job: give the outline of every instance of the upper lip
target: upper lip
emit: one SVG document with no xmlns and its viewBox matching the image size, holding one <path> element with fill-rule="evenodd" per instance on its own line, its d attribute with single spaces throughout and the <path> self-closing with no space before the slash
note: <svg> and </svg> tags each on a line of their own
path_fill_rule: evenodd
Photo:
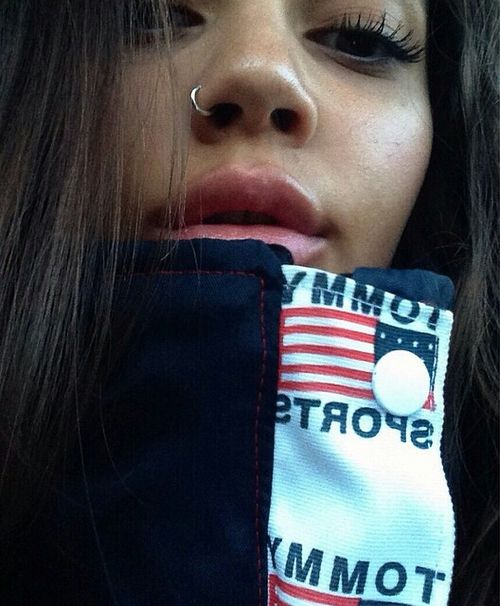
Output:
<svg viewBox="0 0 500 606">
<path fill-rule="evenodd" d="M 233 213 L 241 211 L 247 211 L 268 217 L 277 225 L 311 236 L 319 234 L 321 221 L 317 200 L 294 178 L 278 167 L 265 166 L 249 167 L 238 165 L 229 165 L 209 172 L 188 185 L 183 226 L 187 227 L 205 223 L 211 216 L 222 213 Z M 219 222 L 225 223 L 222 216 Z M 155 216 L 159 217 L 158 211 Z"/>
</svg>

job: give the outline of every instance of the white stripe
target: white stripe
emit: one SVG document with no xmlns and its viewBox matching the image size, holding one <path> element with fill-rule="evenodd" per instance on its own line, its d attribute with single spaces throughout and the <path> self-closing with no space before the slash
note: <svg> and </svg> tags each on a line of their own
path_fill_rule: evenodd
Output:
<svg viewBox="0 0 500 606">
<path fill-rule="evenodd" d="M 344 320 L 334 320 L 330 318 L 299 316 L 301 317 L 293 317 L 285 318 L 284 327 L 290 327 L 298 325 L 313 325 L 325 327 L 339 328 L 359 332 L 366 334 L 375 334 L 375 326 L 370 326 Z"/>
<path fill-rule="evenodd" d="M 325 602 L 318 604 L 318 602 L 311 602 L 311 601 L 291 596 L 284 591 L 277 587 L 276 589 L 276 593 L 279 598 L 284 601 L 291 606 L 320 606 Z"/>
<path fill-rule="evenodd" d="M 291 364 L 298 365 L 309 364 L 332 365 L 340 366 L 346 368 L 372 372 L 374 367 L 373 363 L 344 357 L 324 355 L 320 354 L 312 354 L 294 353 L 296 354 L 286 353 L 285 349 L 281 358 L 281 365 L 287 365 Z"/>
<path fill-rule="evenodd" d="M 329 347 L 338 347 L 350 350 L 370 353 L 374 353 L 374 344 L 355 340 L 349 338 L 333 336 L 311 335 L 298 333 L 294 333 L 289 335 L 285 335 L 283 339 L 283 346 L 303 344 L 310 345 L 319 345 Z"/>
<path fill-rule="evenodd" d="M 300 397 L 307 394 L 314 399 L 317 399 L 317 394 L 325 394 L 323 401 L 324 406 L 330 403 L 340 403 L 359 407 L 359 406 L 375 408 L 385 415 L 385 411 L 374 399 L 357 397 L 323 390 L 319 388 L 315 387 L 314 391 L 283 388 L 279 388 L 279 393 L 286 395 L 291 398 Z"/>
<path fill-rule="evenodd" d="M 371 389 L 372 383 L 371 381 L 363 381 L 335 375 L 333 372 L 331 375 L 322 375 L 314 373 L 299 372 L 291 373 L 283 372 L 280 376 L 281 381 L 307 382 L 308 383 L 315 382 L 320 383 L 335 384 L 362 389 Z"/>
</svg>

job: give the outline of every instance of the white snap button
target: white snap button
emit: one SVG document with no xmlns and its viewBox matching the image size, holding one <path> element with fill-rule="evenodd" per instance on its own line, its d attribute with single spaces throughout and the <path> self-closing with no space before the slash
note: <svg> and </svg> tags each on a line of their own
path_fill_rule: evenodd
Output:
<svg viewBox="0 0 500 606">
<path fill-rule="evenodd" d="M 422 408 L 428 397 L 430 389 L 430 377 L 424 362 L 415 354 L 405 350 L 393 350 L 381 357 L 375 366 L 373 374 L 372 386 L 376 401 L 390 413 L 397 416 L 409 416 Z"/>
</svg>

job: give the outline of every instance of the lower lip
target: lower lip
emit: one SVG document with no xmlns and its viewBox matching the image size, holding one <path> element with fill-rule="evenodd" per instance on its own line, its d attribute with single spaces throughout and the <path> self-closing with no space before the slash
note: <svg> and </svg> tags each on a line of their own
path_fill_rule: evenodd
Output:
<svg viewBox="0 0 500 606">
<path fill-rule="evenodd" d="M 174 231 L 168 236 L 172 239 L 188 239 L 203 238 L 233 240 L 253 239 L 260 240 L 268 244 L 276 244 L 281 245 L 288 249 L 292 255 L 295 264 L 304 265 L 312 262 L 327 246 L 327 239 L 320 237 L 308 236 L 286 228 L 266 225 L 203 224 L 205 225 L 195 225 Z M 162 240 L 167 236 L 166 231 L 155 227 L 150 233 L 144 235 L 146 239 Z"/>
</svg>

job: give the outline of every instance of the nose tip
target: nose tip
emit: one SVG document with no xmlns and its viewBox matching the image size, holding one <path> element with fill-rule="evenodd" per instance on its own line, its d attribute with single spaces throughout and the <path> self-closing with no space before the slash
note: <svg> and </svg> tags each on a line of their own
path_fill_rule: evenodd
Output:
<svg viewBox="0 0 500 606">
<path fill-rule="evenodd" d="M 211 143 L 236 132 L 246 136 L 273 135 L 278 134 L 286 138 L 293 147 L 303 146 L 312 136 L 317 126 L 317 109 L 314 101 L 301 84 L 291 75 L 285 76 L 278 70 L 256 68 L 251 72 L 242 73 L 228 77 L 223 77 L 198 91 L 196 100 L 201 108 L 210 110 L 211 115 L 207 116 L 194 111 L 192 126 L 194 133 L 202 143 Z"/>
</svg>

